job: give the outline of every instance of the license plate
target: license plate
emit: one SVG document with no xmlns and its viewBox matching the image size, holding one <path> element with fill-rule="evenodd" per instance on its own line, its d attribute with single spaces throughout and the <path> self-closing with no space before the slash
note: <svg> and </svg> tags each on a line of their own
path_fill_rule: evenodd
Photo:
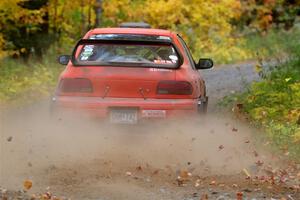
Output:
<svg viewBox="0 0 300 200">
<path fill-rule="evenodd" d="M 122 124 L 136 124 L 138 120 L 138 114 L 137 110 L 131 109 L 123 109 L 117 110 L 119 109 L 114 109 L 110 111 L 110 121 L 111 123 Z"/>
<path fill-rule="evenodd" d="M 166 116 L 166 110 L 142 110 L 142 117 L 145 118 L 165 118 Z"/>
</svg>

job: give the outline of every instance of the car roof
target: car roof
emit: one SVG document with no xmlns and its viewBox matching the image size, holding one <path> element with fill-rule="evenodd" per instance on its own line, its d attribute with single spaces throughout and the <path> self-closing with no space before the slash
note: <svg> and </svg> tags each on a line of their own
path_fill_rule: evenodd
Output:
<svg viewBox="0 0 300 200">
<path fill-rule="evenodd" d="M 139 34 L 148 35 L 167 36 L 172 37 L 173 35 L 172 31 L 160 29 L 144 28 L 95 28 L 97 29 L 93 29 L 86 34 L 86 36 L 89 36 L 97 34 Z"/>
</svg>

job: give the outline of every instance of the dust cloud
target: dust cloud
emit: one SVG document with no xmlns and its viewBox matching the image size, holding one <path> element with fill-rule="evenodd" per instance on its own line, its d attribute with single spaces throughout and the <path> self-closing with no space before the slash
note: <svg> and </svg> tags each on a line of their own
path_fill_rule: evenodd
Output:
<svg viewBox="0 0 300 200">
<path fill-rule="evenodd" d="M 0 185 L 7 188 L 20 189 L 23 180 L 30 179 L 42 188 L 52 185 L 64 184 L 65 186 L 77 184 L 72 177 L 80 175 L 82 182 L 90 177 L 122 175 L 139 167 L 144 169 L 157 170 L 170 170 L 175 173 L 181 169 L 185 169 L 196 175 L 204 177 L 211 175 L 224 175 L 240 173 L 244 167 L 250 168 L 255 162 L 254 151 L 259 151 L 256 142 L 251 139 L 251 131 L 249 127 L 227 116 L 221 115 L 200 116 L 194 119 L 169 121 L 161 123 L 151 122 L 132 126 L 112 125 L 104 123 L 97 119 L 80 118 L 78 113 L 72 115 L 65 119 L 64 118 L 49 116 L 48 103 L 41 103 L 25 108 L 6 111 L 1 111 L 0 143 L 1 147 L 0 156 Z"/>
</svg>

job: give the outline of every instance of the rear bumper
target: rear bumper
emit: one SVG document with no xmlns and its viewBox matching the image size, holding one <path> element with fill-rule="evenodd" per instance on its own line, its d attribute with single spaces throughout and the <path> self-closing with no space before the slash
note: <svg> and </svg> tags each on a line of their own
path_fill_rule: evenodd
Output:
<svg viewBox="0 0 300 200">
<path fill-rule="evenodd" d="M 85 97 L 63 96 L 57 96 L 52 98 L 52 108 L 53 110 L 77 112 L 78 111 L 82 111 L 86 114 L 97 117 L 104 118 L 108 117 L 111 109 L 120 108 L 133 108 L 138 110 L 138 119 L 149 118 L 168 118 L 188 116 L 198 113 L 198 107 L 199 99 L 152 99 L 130 98 L 111 98 L 91 97 Z M 163 111 L 164 116 L 159 115 L 151 116 L 145 115 L 145 111 Z"/>
</svg>

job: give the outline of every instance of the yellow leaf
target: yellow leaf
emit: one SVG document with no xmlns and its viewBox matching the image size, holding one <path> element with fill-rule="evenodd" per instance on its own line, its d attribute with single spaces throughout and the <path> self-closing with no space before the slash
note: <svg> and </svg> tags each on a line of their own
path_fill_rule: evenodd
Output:
<svg viewBox="0 0 300 200">
<path fill-rule="evenodd" d="M 286 78 L 285 81 L 288 82 L 293 78 L 288 77 L 290 78 Z"/>
<path fill-rule="evenodd" d="M 24 188 L 27 190 L 31 189 L 32 185 L 32 181 L 30 180 L 25 180 L 23 184 Z"/>
<path fill-rule="evenodd" d="M 24 52 L 25 54 L 26 50 L 25 48 L 21 48 L 20 50 L 23 54 Z"/>
<path fill-rule="evenodd" d="M 255 71 L 258 73 L 260 73 L 262 70 L 262 66 L 257 64 L 255 67 Z"/>
<path fill-rule="evenodd" d="M 298 129 L 294 135 L 293 138 L 295 143 L 300 143 L 300 129 Z"/>
</svg>

